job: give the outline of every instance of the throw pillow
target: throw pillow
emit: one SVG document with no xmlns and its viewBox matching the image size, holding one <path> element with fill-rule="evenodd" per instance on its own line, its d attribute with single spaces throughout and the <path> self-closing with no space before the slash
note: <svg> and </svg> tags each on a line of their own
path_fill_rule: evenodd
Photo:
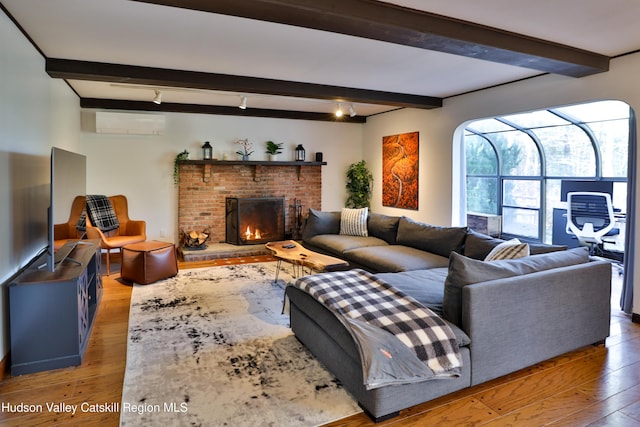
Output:
<svg viewBox="0 0 640 427">
<path fill-rule="evenodd" d="M 390 244 L 396 244 L 396 236 L 400 217 L 394 216 L 389 216 L 371 212 L 368 219 L 368 235 L 376 237 L 384 240 Z"/>
<path fill-rule="evenodd" d="M 305 241 L 316 235 L 327 234 L 338 234 L 340 229 L 340 212 L 324 212 L 310 208 L 308 217 L 307 218 L 302 233 L 302 240 Z"/>
<path fill-rule="evenodd" d="M 467 232 L 467 227 L 436 226 L 415 221 L 407 217 L 402 216 L 399 222 L 397 236 L 397 244 L 411 247 L 443 256 L 448 258 L 451 252 L 461 252 Z"/>
<path fill-rule="evenodd" d="M 449 259 L 448 273 L 445 283 L 443 302 L 443 317 L 448 320 L 460 326 L 462 321 L 462 289 L 466 286 L 477 283 L 526 274 L 585 263 L 589 261 L 589 251 L 585 246 L 564 251 L 560 251 L 542 254 L 516 259 L 488 262 L 472 259 L 454 252 Z"/>
<path fill-rule="evenodd" d="M 365 237 L 368 236 L 367 225 L 368 207 L 357 209 L 343 208 L 341 214 L 340 230 L 339 234 L 344 235 L 357 236 L 361 236 Z"/>
<path fill-rule="evenodd" d="M 501 243 L 491 250 L 489 254 L 485 257 L 484 261 L 490 261 L 508 259 L 514 259 L 529 256 L 529 245 L 526 243 L 522 243 L 516 238 Z"/>
</svg>

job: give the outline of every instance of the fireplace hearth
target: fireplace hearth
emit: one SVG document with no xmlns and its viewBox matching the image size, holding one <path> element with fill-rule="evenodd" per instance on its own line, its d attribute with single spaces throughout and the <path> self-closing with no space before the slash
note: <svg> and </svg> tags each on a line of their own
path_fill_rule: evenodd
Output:
<svg viewBox="0 0 640 427">
<path fill-rule="evenodd" d="M 226 243 L 237 245 L 246 245 L 259 244 L 274 241 L 285 240 L 285 219 L 284 198 L 249 198 L 227 197 L 225 221 L 226 231 Z"/>
</svg>

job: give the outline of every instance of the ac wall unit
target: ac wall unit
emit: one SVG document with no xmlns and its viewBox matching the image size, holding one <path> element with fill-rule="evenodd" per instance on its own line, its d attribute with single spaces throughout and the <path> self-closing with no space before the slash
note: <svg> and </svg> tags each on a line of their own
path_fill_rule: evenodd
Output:
<svg viewBox="0 0 640 427">
<path fill-rule="evenodd" d="M 95 116 L 96 132 L 106 134 L 151 135 L 164 135 L 165 127 L 165 116 L 158 114 L 123 113 L 119 112 L 104 112 L 98 111 Z"/>
</svg>

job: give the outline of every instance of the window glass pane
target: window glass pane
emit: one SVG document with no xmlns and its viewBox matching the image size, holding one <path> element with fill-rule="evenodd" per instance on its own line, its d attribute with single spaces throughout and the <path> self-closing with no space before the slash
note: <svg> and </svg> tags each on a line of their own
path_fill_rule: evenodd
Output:
<svg viewBox="0 0 640 427">
<path fill-rule="evenodd" d="M 538 137 L 544 149 L 546 162 L 546 176 L 554 176 L 594 177 L 596 172 L 595 161 L 595 153 L 591 142 L 585 132 L 574 125 L 543 128 L 533 130 Z"/>
<path fill-rule="evenodd" d="M 538 239 L 538 228 L 539 214 L 537 210 L 532 210 L 506 207 L 503 210 L 502 232 L 509 234 L 528 237 Z"/>
<path fill-rule="evenodd" d="M 465 154 L 467 174 L 472 175 L 497 175 L 497 158 L 495 152 L 487 140 L 477 135 L 465 136 Z"/>
<path fill-rule="evenodd" d="M 565 125 L 570 123 L 546 110 L 544 110 L 526 113 L 507 116 L 505 116 L 504 119 L 526 129 L 532 129 L 540 127 L 547 127 L 552 126 Z"/>
<path fill-rule="evenodd" d="M 602 177 L 627 177 L 628 157 L 629 124 L 627 119 L 623 120 L 617 120 L 592 123 L 588 124 L 594 134 L 599 145 L 602 159 Z"/>
<path fill-rule="evenodd" d="M 494 119 L 488 119 L 472 122 L 468 127 L 472 129 L 477 132 L 486 133 L 494 132 L 499 131 L 504 131 L 513 130 L 512 127 L 505 124 Z"/>
<path fill-rule="evenodd" d="M 614 182 L 612 202 L 614 209 L 618 210 L 622 213 L 627 214 L 627 182 Z"/>
<path fill-rule="evenodd" d="M 512 132 L 503 132 L 492 134 L 490 137 L 499 149 L 501 158 L 501 175 L 539 176 L 541 173 L 541 161 L 539 153 L 534 142 L 530 136 L 520 131 L 514 131 Z"/>
<path fill-rule="evenodd" d="M 591 122 L 607 120 L 622 119 L 629 119 L 629 107 L 626 103 L 619 101 L 603 101 L 599 102 L 589 103 L 564 107 L 554 109 L 569 115 L 583 122 Z"/>
<path fill-rule="evenodd" d="M 504 180 L 503 187 L 503 205 L 517 207 L 540 208 L 540 182 L 536 180 Z"/>
<path fill-rule="evenodd" d="M 497 178 L 467 177 L 467 212 L 472 212 L 490 214 L 498 214 L 498 202 L 497 197 L 498 191 L 498 182 Z"/>
</svg>

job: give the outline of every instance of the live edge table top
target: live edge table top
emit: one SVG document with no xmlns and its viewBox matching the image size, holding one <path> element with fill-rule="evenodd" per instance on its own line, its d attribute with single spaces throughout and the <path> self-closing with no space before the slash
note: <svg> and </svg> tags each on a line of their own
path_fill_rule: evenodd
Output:
<svg viewBox="0 0 640 427">
<path fill-rule="evenodd" d="M 271 251 L 276 258 L 307 267 L 319 272 L 338 267 L 348 266 L 347 262 L 341 259 L 318 253 L 307 249 L 295 241 L 291 240 L 269 242 L 264 246 Z"/>
</svg>

